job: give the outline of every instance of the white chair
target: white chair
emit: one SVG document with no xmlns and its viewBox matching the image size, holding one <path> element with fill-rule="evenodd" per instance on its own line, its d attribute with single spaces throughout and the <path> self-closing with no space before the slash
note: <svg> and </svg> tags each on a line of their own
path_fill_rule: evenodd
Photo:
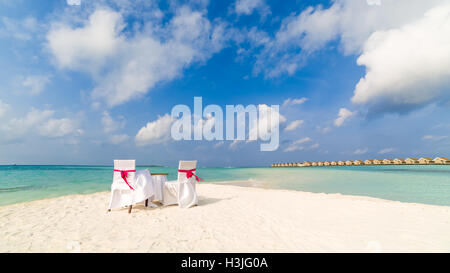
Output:
<svg viewBox="0 0 450 273">
<path fill-rule="evenodd" d="M 199 178 L 195 174 L 196 166 L 198 161 L 180 161 L 178 171 L 178 181 L 169 181 L 164 183 L 163 192 L 163 206 L 178 204 L 182 208 L 188 208 L 194 206 L 198 204 L 198 199 L 196 189 L 196 184 Z"/>
<path fill-rule="evenodd" d="M 111 186 L 111 197 L 109 206 L 109 210 L 122 207 L 129 206 L 128 212 L 131 214 L 132 206 L 136 204 L 147 200 L 154 195 L 153 185 L 151 176 L 148 170 L 135 170 L 135 160 L 114 160 L 114 171 L 113 182 Z"/>
</svg>

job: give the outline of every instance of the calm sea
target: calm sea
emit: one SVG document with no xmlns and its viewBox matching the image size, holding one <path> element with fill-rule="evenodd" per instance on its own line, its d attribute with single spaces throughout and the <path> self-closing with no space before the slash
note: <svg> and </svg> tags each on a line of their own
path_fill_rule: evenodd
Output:
<svg viewBox="0 0 450 273">
<path fill-rule="evenodd" d="M 450 166 L 429 165 L 431 166 L 355 166 L 292 168 L 199 168 L 196 173 L 207 182 L 234 181 L 238 185 L 280 189 L 297 190 L 311 192 L 334 193 L 367 196 L 398 201 L 450 206 Z M 113 170 L 112 166 L 0 166 L 0 206 L 16 203 L 71 194 L 84 194 L 102 191 L 108 191 L 112 180 Z M 149 168 L 151 172 L 169 172 L 168 180 L 175 180 L 177 168 L 171 167 L 138 167 L 137 169 Z"/>
</svg>

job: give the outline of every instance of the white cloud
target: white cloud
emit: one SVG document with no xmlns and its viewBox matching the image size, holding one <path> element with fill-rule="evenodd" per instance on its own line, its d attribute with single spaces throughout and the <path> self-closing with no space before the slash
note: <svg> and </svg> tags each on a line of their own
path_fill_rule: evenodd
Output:
<svg viewBox="0 0 450 273">
<path fill-rule="evenodd" d="M 59 66 L 65 68 L 88 71 L 96 81 L 96 85 L 91 94 L 93 99 L 105 101 L 109 106 L 115 106 L 144 95 L 158 83 L 172 80 L 182 75 L 183 69 L 195 63 L 203 63 L 224 46 L 226 26 L 218 20 L 211 23 L 207 18 L 203 11 L 195 11 L 186 6 L 176 8 L 176 14 L 164 25 L 156 25 L 152 22 L 146 22 L 142 31 L 137 31 L 131 35 L 125 35 L 123 31 L 125 24 L 121 13 L 105 9 L 97 9 L 81 27 L 73 27 L 66 24 L 54 24 L 47 35 L 48 47 L 56 59 Z"/>
<path fill-rule="evenodd" d="M 299 99 L 293 99 L 289 98 L 284 101 L 282 106 L 294 105 L 298 105 L 302 104 L 308 100 L 307 98 L 303 97 Z"/>
<path fill-rule="evenodd" d="M 96 73 L 109 57 L 119 54 L 119 50 L 125 39 L 119 34 L 124 27 L 122 18 L 120 14 L 114 11 L 106 9 L 98 9 L 90 16 L 88 21 L 84 22 L 84 27 L 73 28 L 65 24 L 59 23 L 54 23 L 47 35 L 48 47 L 55 58 L 59 66 L 63 68 L 78 69 L 87 70 Z"/>
<path fill-rule="evenodd" d="M 450 38 L 448 34 L 450 30 L 450 5 L 447 0 L 372 0 L 368 1 L 354 0 L 334 0 L 329 8 L 319 5 L 308 8 L 297 14 L 290 15 L 282 21 L 280 28 L 273 38 L 261 31 L 257 31 L 263 39 L 255 40 L 252 35 L 247 35 L 254 48 L 262 48 L 257 57 L 254 68 L 254 73 L 264 73 L 266 77 L 275 77 L 285 74 L 291 75 L 298 71 L 314 53 L 328 46 L 335 47 L 331 42 L 337 41 L 340 50 L 346 55 L 352 54 L 359 55 L 358 64 L 366 67 L 366 74 L 355 87 L 352 101 L 357 104 L 366 106 L 370 112 L 405 112 L 429 103 L 448 100 L 450 96 L 447 88 L 450 83 Z"/>
<path fill-rule="evenodd" d="M 165 142 L 170 140 L 171 136 L 171 127 L 174 120 L 168 113 L 163 116 L 159 116 L 157 120 L 147 123 L 146 126 L 142 127 L 137 134 L 135 138 L 136 144 L 140 146 L 152 144 L 156 144 Z"/>
<path fill-rule="evenodd" d="M 377 153 L 382 154 L 388 154 L 393 152 L 397 149 L 393 148 L 386 148 L 381 150 Z"/>
<path fill-rule="evenodd" d="M 26 41 L 31 40 L 37 31 L 39 26 L 36 19 L 33 17 L 28 17 L 19 20 L 6 17 L 2 17 L 0 21 L 0 37 L 11 37 L 15 39 L 20 40 Z"/>
<path fill-rule="evenodd" d="M 125 124 L 125 121 L 123 117 L 121 115 L 118 120 L 114 120 L 107 111 L 103 111 L 101 120 L 103 127 L 103 131 L 106 133 L 110 133 L 124 128 Z"/>
<path fill-rule="evenodd" d="M 234 4 L 234 12 L 239 15 L 248 15 L 252 14 L 255 10 L 258 10 L 260 14 L 264 17 L 270 14 L 270 10 L 269 6 L 265 3 L 265 0 L 237 0 Z"/>
<path fill-rule="evenodd" d="M 119 144 L 124 142 L 128 140 L 129 138 L 130 137 L 126 134 L 120 134 L 118 135 L 112 135 L 110 139 L 111 143 L 114 144 Z"/>
<path fill-rule="evenodd" d="M 343 125 L 345 121 L 354 116 L 355 114 L 355 112 L 352 112 L 345 108 L 341 108 L 339 111 L 338 116 L 339 117 L 335 119 L 334 124 L 337 127 L 339 127 Z"/>
<path fill-rule="evenodd" d="M 77 121 L 66 118 L 61 118 L 63 119 L 51 119 L 47 121 L 39 127 L 39 131 L 42 136 L 51 137 L 62 137 L 71 134 L 80 134 L 83 132 L 79 129 Z"/>
<path fill-rule="evenodd" d="M 18 118 L 10 118 L 8 122 L 3 122 L 0 126 L 0 137 L 5 141 L 18 140 L 29 135 L 33 136 L 36 133 L 42 136 L 53 138 L 67 136 L 71 135 L 76 136 L 80 135 L 84 132 L 79 128 L 79 121 L 74 119 L 64 118 L 59 119 L 55 118 L 52 118 L 55 112 L 52 110 L 41 110 L 32 108 L 24 117 Z"/>
<path fill-rule="evenodd" d="M 296 141 L 295 141 L 291 144 L 285 149 L 284 148 L 284 152 L 288 152 L 299 151 L 304 150 L 304 147 L 302 145 L 305 143 L 312 141 L 312 139 L 308 137 L 307 137 L 300 139 Z M 311 148 L 316 148 L 319 146 L 315 147 L 313 146 L 317 144 L 315 144 L 310 147 Z"/>
<path fill-rule="evenodd" d="M 422 137 L 422 140 L 431 141 L 438 141 L 448 138 L 448 136 L 438 136 L 430 135 L 426 135 Z"/>
<path fill-rule="evenodd" d="M 0 100 L 0 119 L 9 109 L 10 108 L 8 104 L 4 103 Z"/>
<path fill-rule="evenodd" d="M 448 87 L 450 83 L 450 38 L 450 2 L 429 11 L 419 20 L 401 27 L 373 33 L 365 44 L 362 55 L 358 59 L 357 63 L 366 67 L 366 75 L 360 80 L 356 86 L 352 100 L 355 104 L 368 104 L 378 108 L 386 108 L 390 111 L 399 111 L 419 107 L 432 101 L 449 98 Z"/>
<path fill-rule="evenodd" d="M 303 120 L 296 120 L 294 121 L 293 121 L 287 125 L 287 127 L 283 130 L 288 131 L 292 131 L 296 129 L 301 126 L 304 122 Z"/>
<path fill-rule="evenodd" d="M 318 143 L 316 143 L 312 145 L 308 148 L 312 150 L 312 149 L 316 149 L 321 145 Z"/>
<path fill-rule="evenodd" d="M 23 87 L 27 88 L 27 92 L 32 95 L 35 95 L 41 93 L 44 89 L 46 85 L 50 82 L 50 76 L 46 75 L 31 75 L 33 76 L 28 76 L 23 79 L 22 83 L 21 83 Z"/>
<path fill-rule="evenodd" d="M 81 0 L 67 0 L 67 4 L 71 6 L 80 6 L 81 4 Z"/>
<path fill-rule="evenodd" d="M 368 148 L 363 148 L 365 149 L 358 149 L 354 151 L 355 156 L 356 155 L 360 155 L 365 154 L 368 152 Z"/>
</svg>

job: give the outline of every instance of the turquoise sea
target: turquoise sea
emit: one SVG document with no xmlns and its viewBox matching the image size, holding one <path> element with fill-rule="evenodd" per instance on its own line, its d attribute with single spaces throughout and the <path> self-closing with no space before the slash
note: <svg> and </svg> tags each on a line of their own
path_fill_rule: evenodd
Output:
<svg viewBox="0 0 450 273">
<path fill-rule="evenodd" d="M 437 165 L 419 166 L 403 165 L 405 166 L 350 166 L 295 168 L 199 168 L 196 173 L 207 182 L 217 183 L 221 181 L 234 181 L 238 185 L 280 189 L 297 190 L 311 192 L 336 193 L 366 196 L 398 201 L 450 206 L 450 166 Z M 16 203 L 71 194 L 85 194 L 108 190 L 112 181 L 113 171 L 112 166 L 12 166 L 2 165 L 0 169 L 0 206 Z M 141 166 L 136 169 L 148 169 L 152 172 L 169 172 L 169 180 L 175 180 L 177 168 L 173 167 L 151 167 Z"/>
</svg>

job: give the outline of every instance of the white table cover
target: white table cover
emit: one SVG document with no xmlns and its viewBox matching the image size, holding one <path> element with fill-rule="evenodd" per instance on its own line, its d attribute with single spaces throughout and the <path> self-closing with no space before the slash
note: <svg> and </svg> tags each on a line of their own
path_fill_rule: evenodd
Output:
<svg viewBox="0 0 450 273">
<path fill-rule="evenodd" d="M 130 181 L 130 185 L 135 189 L 131 190 L 125 183 L 116 183 L 114 182 L 111 186 L 111 194 L 110 209 L 118 208 L 126 206 L 133 205 L 137 203 L 142 202 L 148 199 L 153 200 L 155 193 L 154 185 L 149 170 L 136 170 L 135 177 L 135 181 Z"/>
<path fill-rule="evenodd" d="M 155 201 L 163 201 L 163 188 L 164 184 L 167 180 L 167 176 L 165 175 L 152 175 L 152 178 L 154 190 L 154 195 L 152 199 L 150 200 Z"/>
</svg>

